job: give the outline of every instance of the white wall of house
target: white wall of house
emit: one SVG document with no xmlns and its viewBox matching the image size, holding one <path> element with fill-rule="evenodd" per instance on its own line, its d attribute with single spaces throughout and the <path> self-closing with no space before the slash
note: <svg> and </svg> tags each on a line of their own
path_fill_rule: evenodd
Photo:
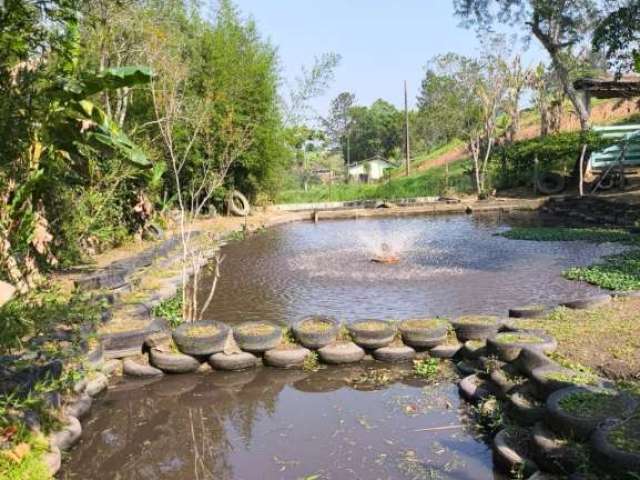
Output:
<svg viewBox="0 0 640 480">
<path fill-rule="evenodd" d="M 369 174 L 369 180 L 379 180 L 383 178 L 385 170 L 394 166 L 383 159 L 374 159 L 367 162 L 359 163 L 350 167 L 349 170 L 349 174 L 351 177 L 358 178 L 362 175 Z M 366 164 L 368 163 L 369 165 L 368 170 Z"/>
</svg>

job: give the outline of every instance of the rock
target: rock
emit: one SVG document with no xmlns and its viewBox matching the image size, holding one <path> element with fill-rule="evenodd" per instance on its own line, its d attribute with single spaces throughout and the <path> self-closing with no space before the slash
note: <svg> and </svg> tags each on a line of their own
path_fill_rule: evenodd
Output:
<svg viewBox="0 0 640 480">
<path fill-rule="evenodd" d="M 92 397 L 86 394 L 82 394 L 77 400 L 70 404 L 64 407 L 64 412 L 66 415 L 74 417 L 80 419 L 84 417 L 90 410 L 92 405 Z"/>
<path fill-rule="evenodd" d="M 163 374 L 162 370 L 156 368 L 150 365 L 146 364 L 142 364 L 132 359 L 125 359 L 123 362 L 123 373 L 128 376 L 142 378 L 162 376 Z"/>
<path fill-rule="evenodd" d="M 13 296 L 16 290 L 14 286 L 4 281 L 0 281 L 0 306 L 1 306 L 8 302 Z"/>
<path fill-rule="evenodd" d="M 210 364 L 206 362 L 202 362 L 196 371 L 196 373 L 207 373 L 212 371 L 212 368 Z"/>
<path fill-rule="evenodd" d="M 76 417 L 68 416 L 66 420 L 67 422 L 63 429 L 50 435 L 49 440 L 51 446 L 56 447 L 63 451 L 72 447 L 79 439 L 82 432 L 82 428 L 80 422 Z"/>
<path fill-rule="evenodd" d="M 102 373 L 108 376 L 116 375 L 118 376 L 122 375 L 123 368 L 123 364 L 121 360 L 117 359 L 106 360 L 103 365 L 101 369 Z"/>
<path fill-rule="evenodd" d="M 108 388 L 108 380 L 107 376 L 101 373 L 96 373 L 94 377 L 88 380 L 85 390 L 86 394 L 92 397 L 94 397 L 98 395 Z"/>
</svg>

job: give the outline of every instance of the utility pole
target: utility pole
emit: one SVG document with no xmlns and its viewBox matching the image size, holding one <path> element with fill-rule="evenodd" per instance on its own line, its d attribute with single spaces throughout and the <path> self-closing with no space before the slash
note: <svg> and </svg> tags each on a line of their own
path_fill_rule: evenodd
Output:
<svg viewBox="0 0 640 480">
<path fill-rule="evenodd" d="M 408 101 L 407 82 L 405 79 L 404 86 L 404 90 L 405 112 L 405 125 L 406 155 L 405 174 L 409 177 L 410 171 L 410 143 L 409 122 Z"/>
</svg>

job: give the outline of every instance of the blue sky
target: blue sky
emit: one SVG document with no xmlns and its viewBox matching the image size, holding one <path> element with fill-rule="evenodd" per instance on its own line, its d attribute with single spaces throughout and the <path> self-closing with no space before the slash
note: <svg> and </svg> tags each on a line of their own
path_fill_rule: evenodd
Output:
<svg viewBox="0 0 640 480">
<path fill-rule="evenodd" d="M 235 0 L 243 15 L 252 15 L 262 35 L 278 47 L 284 78 L 293 79 L 303 65 L 312 65 L 314 55 L 330 51 L 342 54 L 342 62 L 336 73 L 336 79 L 327 95 L 314 101 L 312 106 L 322 113 L 326 112 L 330 99 L 342 91 L 354 91 L 359 104 L 369 104 L 381 97 L 401 107 L 403 100 L 403 81 L 409 81 L 410 103 L 414 104 L 427 61 L 435 55 L 452 51 L 468 55 L 477 55 L 479 46 L 475 32 L 459 27 L 459 19 L 454 16 L 452 0 Z M 528 63 L 547 58 L 533 42 L 524 57 Z"/>
</svg>

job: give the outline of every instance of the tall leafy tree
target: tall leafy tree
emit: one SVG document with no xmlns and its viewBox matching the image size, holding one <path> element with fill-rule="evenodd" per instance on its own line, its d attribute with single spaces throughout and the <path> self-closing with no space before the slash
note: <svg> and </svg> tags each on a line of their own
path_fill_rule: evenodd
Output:
<svg viewBox="0 0 640 480">
<path fill-rule="evenodd" d="M 350 135 L 353 125 L 352 108 L 355 104 L 356 100 L 355 94 L 348 92 L 342 92 L 337 97 L 332 100 L 329 112 L 326 118 L 322 118 L 321 122 L 327 136 L 334 147 L 340 147 L 343 152 L 343 157 L 346 165 L 351 164 L 350 143 Z"/>
<path fill-rule="evenodd" d="M 603 52 L 608 60 L 611 67 L 619 74 L 625 73 L 634 70 L 640 73 L 640 3 L 636 0 L 627 0 L 607 16 L 597 27 L 594 33 L 593 44 L 594 50 Z"/>
<path fill-rule="evenodd" d="M 563 89 L 578 115 L 582 129 L 586 130 L 589 126 L 589 112 L 580 94 L 573 88 L 575 57 L 575 48 L 585 41 L 593 30 L 595 24 L 602 15 L 599 3 L 595 0 L 454 0 L 455 12 L 470 25 L 474 25 L 482 32 L 489 31 L 494 23 L 498 22 L 512 25 L 521 24 L 527 27 L 548 53 Z"/>
</svg>

